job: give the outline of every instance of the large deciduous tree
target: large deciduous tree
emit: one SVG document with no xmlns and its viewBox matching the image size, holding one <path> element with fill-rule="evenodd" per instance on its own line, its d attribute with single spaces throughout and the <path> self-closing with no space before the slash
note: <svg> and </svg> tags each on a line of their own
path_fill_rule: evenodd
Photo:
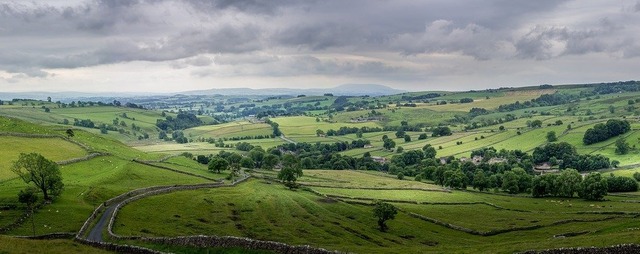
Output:
<svg viewBox="0 0 640 254">
<path fill-rule="evenodd" d="M 58 196 L 63 189 L 64 185 L 62 182 L 62 176 L 58 166 L 55 162 L 49 160 L 37 153 L 28 153 L 30 154 L 20 153 L 18 160 L 13 163 L 11 170 L 22 178 L 27 183 L 33 183 L 43 194 L 44 200 L 50 201 L 54 197 Z"/>
<path fill-rule="evenodd" d="M 591 173 L 586 176 L 580 187 L 581 187 L 580 192 L 580 197 L 589 200 L 602 200 L 607 193 L 608 189 L 608 184 L 606 179 L 602 177 L 600 173 Z"/>
<path fill-rule="evenodd" d="M 218 173 L 220 173 L 220 171 L 228 169 L 229 165 L 228 161 L 223 158 L 219 157 L 215 157 L 209 161 L 208 167 L 209 171 L 215 171 Z"/>
<path fill-rule="evenodd" d="M 387 230 L 388 226 L 386 225 L 386 221 L 392 219 L 394 219 L 397 213 L 398 212 L 396 207 L 388 203 L 383 202 L 379 201 L 376 201 L 373 211 L 376 218 L 378 218 L 378 222 L 379 230 L 383 232 Z"/>
<path fill-rule="evenodd" d="M 289 154 L 283 155 L 282 161 L 283 167 L 280 171 L 277 177 L 290 189 L 294 189 L 297 188 L 296 180 L 303 175 L 302 169 L 298 160 L 295 156 Z"/>
</svg>

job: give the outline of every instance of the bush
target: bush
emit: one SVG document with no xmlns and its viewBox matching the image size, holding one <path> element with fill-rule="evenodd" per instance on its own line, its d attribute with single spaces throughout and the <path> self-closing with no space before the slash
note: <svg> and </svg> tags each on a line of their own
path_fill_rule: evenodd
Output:
<svg viewBox="0 0 640 254">
<path fill-rule="evenodd" d="M 638 190 L 638 184 L 635 179 L 630 177 L 616 176 L 618 177 L 613 176 L 607 179 L 608 187 L 608 192 L 634 192 Z"/>
<path fill-rule="evenodd" d="M 633 178 L 638 181 L 640 181 L 640 172 L 636 172 L 633 174 Z"/>
</svg>

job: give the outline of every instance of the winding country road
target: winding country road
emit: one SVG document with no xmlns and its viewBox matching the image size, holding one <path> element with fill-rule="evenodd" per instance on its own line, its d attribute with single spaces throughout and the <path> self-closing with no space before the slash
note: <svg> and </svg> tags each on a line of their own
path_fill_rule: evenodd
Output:
<svg viewBox="0 0 640 254">
<path fill-rule="evenodd" d="M 92 241 L 98 242 L 102 242 L 102 233 L 106 227 L 114 211 L 117 204 L 112 204 L 107 208 L 98 221 L 93 227 L 89 233 L 86 239 Z"/>
</svg>

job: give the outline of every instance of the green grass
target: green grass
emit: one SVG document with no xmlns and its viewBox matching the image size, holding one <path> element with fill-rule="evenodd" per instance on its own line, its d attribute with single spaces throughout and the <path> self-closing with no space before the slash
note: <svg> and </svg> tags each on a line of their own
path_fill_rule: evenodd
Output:
<svg viewBox="0 0 640 254">
<path fill-rule="evenodd" d="M 321 121 L 316 123 L 316 117 L 296 116 L 294 117 L 282 117 L 272 118 L 271 120 L 278 123 L 281 131 L 287 136 L 293 138 L 297 136 L 311 136 L 316 135 L 316 131 L 319 129 L 325 131 L 325 132 L 330 129 L 338 130 L 339 128 L 344 126 L 351 127 L 357 127 L 359 128 L 364 126 L 373 127 L 380 127 L 377 123 L 373 122 L 359 123 L 342 122 L 330 123 Z"/>
<path fill-rule="evenodd" d="M 328 200 L 304 191 L 289 191 L 284 186 L 259 180 L 253 180 L 232 188 L 222 188 L 178 192 L 156 196 L 134 202 L 124 207 L 116 220 L 116 232 L 125 235 L 170 236 L 201 234 L 246 236 L 258 239 L 279 241 L 291 244 L 303 244 L 349 252 L 366 253 L 411 253 L 416 252 L 451 253 L 500 253 L 565 246 L 601 246 L 622 243 L 637 242 L 636 232 L 627 229 L 640 226 L 640 222 L 627 216 L 588 214 L 575 214 L 586 211 L 636 211 L 640 205 L 617 202 L 616 198 L 607 202 L 588 202 L 576 199 L 537 199 L 455 191 L 451 193 L 414 191 L 361 190 L 311 187 L 317 191 L 371 198 L 389 198 L 430 202 L 473 202 L 484 201 L 510 209 L 519 209 L 527 211 L 504 210 L 484 204 L 434 205 L 417 205 L 396 203 L 403 211 L 416 213 L 460 226 L 482 231 L 539 225 L 544 226 L 538 229 L 506 233 L 488 237 L 472 235 L 440 226 L 408 216 L 405 212 L 400 212 L 394 220 L 388 222 L 390 230 L 384 233 L 376 230 L 376 223 L 371 213 L 371 207 Z M 355 172 L 343 174 L 348 182 L 364 186 L 380 186 L 380 183 L 393 182 L 389 178 L 366 173 Z M 349 171 L 325 172 L 305 171 L 307 180 L 314 180 L 318 183 L 331 183 L 331 178 Z M 610 216 L 617 218 L 599 222 L 572 222 L 556 226 L 550 226 L 556 222 L 569 219 L 594 220 Z M 582 231 L 590 232 L 584 235 L 554 240 L 553 235 Z M 151 213 L 145 212 L 171 201 L 172 206 L 164 206 L 163 213 Z"/>
<path fill-rule="evenodd" d="M 236 121 L 228 123 L 216 125 L 208 125 L 191 128 L 184 131 L 186 136 L 194 139 L 200 137 L 205 138 L 212 138 L 216 139 L 221 138 L 240 137 L 262 135 L 268 135 L 272 134 L 273 130 L 270 125 L 263 123 L 251 123 L 247 121 Z"/>
<path fill-rule="evenodd" d="M 0 253 L 30 254 L 35 253 L 94 253 L 98 254 L 103 253 L 114 253 L 111 252 L 81 244 L 70 240 L 34 240 L 15 238 L 4 236 L 0 236 Z"/>
<path fill-rule="evenodd" d="M 96 206 L 110 198 L 134 189 L 152 186 L 165 185 L 204 183 L 208 180 L 143 165 L 111 156 L 103 157 L 60 167 L 65 188 L 61 195 L 52 203 L 37 211 L 35 216 L 36 234 L 44 234 L 56 232 L 74 232 L 78 230 Z M 12 203 L 17 204 L 17 192 L 27 186 L 22 180 L 17 179 L 4 182 L 0 189 L 0 203 Z M 9 233 L 18 235 L 27 235 L 31 233 L 31 226 L 25 224 Z"/>
<path fill-rule="evenodd" d="M 17 177 L 10 169 L 13 161 L 17 160 L 20 153 L 29 153 L 33 152 L 42 154 L 46 158 L 53 161 L 60 161 L 84 156 L 88 153 L 83 148 L 75 144 L 59 138 L 32 138 L 5 136 L 0 136 L 0 147 L 11 147 L 11 149 L 4 149 L 0 150 L 0 181 Z"/>
</svg>

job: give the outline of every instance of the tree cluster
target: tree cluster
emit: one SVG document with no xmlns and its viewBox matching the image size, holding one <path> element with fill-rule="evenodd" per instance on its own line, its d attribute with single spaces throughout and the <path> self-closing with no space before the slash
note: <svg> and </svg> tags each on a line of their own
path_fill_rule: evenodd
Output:
<svg viewBox="0 0 640 254">
<path fill-rule="evenodd" d="M 625 120 L 610 119 L 604 124 L 597 124 L 592 128 L 588 129 L 585 133 L 583 139 L 583 144 L 587 145 L 603 141 L 613 137 L 621 135 L 627 132 L 631 129 L 629 122 Z"/>
<path fill-rule="evenodd" d="M 578 154 L 574 146 L 565 142 L 561 142 L 559 143 L 549 143 L 544 146 L 535 148 L 533 152 L 533 161 L 535 164 L 539 164 L 547 162 L 557 162 L 561 169 L 570 168 L 574 168 L 581 172 L 584 171 L 591 171 L 610 167 L 611 165 L 609 158 L 599 154 L 595 155 L 585 154 Z"/>
<path fill-rule="evenodd" d="M 179 112 L 175 118 L 171 116 L 166 116 L 165 120 L 157 119 L 156 126 L 162 130 L 167 131 L 177 130 L 181 130 L 202 125 L 203 123 L 197 116 L 191 113 Z"/>
</svg>

